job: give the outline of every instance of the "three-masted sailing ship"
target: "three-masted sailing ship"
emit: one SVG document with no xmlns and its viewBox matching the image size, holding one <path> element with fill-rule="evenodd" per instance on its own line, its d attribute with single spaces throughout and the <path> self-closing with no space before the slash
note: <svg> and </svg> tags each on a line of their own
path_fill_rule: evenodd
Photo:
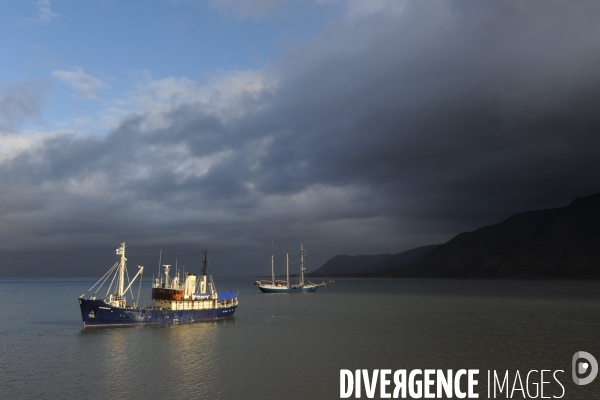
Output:
<svg viewBox="0 0 600 400">
<path fill-rule="evenodd" d="M 286 255 L 286 280 L 276 280 L 274 270 L 274 250 L 272 250 L 271 263 L 271 280 L 260 280 L 255 282 L 255 283 L 263 293 L 283 293 L 304 292 L 306 293 L 315 292 L 319 286 L 326 286 L 325 282 L 318 284 L 310 282 L 305 282 L 304 273 L 305 270 L 304 257 L 306 253 L 301 243 L 300 258 L 300 269 L 297 284 L 290 284 L 289 257 L 289 247 L 287 248 Z"/>
</svg>

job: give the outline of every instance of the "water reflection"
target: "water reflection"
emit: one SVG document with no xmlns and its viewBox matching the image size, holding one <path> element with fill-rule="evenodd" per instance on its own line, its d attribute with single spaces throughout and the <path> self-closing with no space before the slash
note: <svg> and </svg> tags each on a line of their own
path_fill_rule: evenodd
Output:
<svg viewBox="0 0 600 400">
<path fill-rule="evenodd" d="M 133 326 L 129 327 L 83 329 L 79 334 L 87 349 L 88 354 L 96 358 L 95 372 L 87 383 L 87 387 L 120 397 L 142 397 L 146 396 L 187 398 L 194 397 L 217 397 L 221 384 L 218 379 L 222 375 L 224 366 L 219 361 L 219 327 L 223 325 L 234 324 L 235 320 L 231 318 L 226 320 L 189 324 Z"/>
</svg>

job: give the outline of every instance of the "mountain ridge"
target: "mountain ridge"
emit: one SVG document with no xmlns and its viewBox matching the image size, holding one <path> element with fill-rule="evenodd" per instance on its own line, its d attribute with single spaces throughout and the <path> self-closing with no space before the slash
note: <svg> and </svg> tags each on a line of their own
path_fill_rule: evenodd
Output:
<svg viewBox="0 0 600 400">
<path fill-rule="evenodd" d="M 361 270 L 354 264 L 351 276 L 435 278 L 533 279 L 600 279 L 600 193 L 575 199 L 565 207 L 527 211 L 515 214 L 498 223 L 482 227 L 473 231 L 460 233 L 444 244 L 421 247 L 391 256 L 378 263 L 365 259 L 371 263 Z M 408 260 L 406 254 L 419 249 L 418 257 Z M 318 270 L 327 271 L 330 260 Z M 336 272 L 343 269 L 338 258 Z"/>
</svg>

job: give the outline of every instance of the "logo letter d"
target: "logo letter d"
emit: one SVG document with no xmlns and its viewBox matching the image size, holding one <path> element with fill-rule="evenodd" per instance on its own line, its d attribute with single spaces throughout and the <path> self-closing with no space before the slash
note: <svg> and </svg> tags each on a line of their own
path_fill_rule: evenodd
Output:
<svg viewBox="0 0 600 400">
<path fill-rule="evenodd" d="M 579 351 L 574 354 L 572 361 L 572 376 L 573 380 L 576 385 L 586 385 L 592 382 L 596 377 L 598 373 L 598 363 L 594 356 L 584 351 Z M 578 378 L 577 374 L 586 372 L 591 365 L 591 371 L 589 375 L 585 378 Z M 577 360 L 583 358 L 588 362 L 579 366 L 579 371 L 577 371 Z"/>
</svg>

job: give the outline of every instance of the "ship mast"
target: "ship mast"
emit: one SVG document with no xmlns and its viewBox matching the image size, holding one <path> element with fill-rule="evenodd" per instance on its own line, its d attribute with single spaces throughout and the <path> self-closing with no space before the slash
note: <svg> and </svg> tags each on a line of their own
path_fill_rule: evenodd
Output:
<svg viewBox="0 0 600 400">
<path fill-rule="evenodd" d="M 274 287 L 275 283 L 274 268 L 274 244 L 272 240 L 272 251 L 271 264 L 272 280 L 272 284 Z"/>
<path fill-rule="evenodd" d="M 121 256 L 119 267 L 119 278 L 118 282 L 117 291 L 118 300 L 122 300 L 124 293 L 124 283 L 125 263 L 127 260 L 125 256 L 125 242 L 122 242 L 120 248 L 116 249 L 116 254 Z"/>
<path fill-rule="evenodd" d="M 289 243 L 287 243 L 286 254 L 286 284 L 288 288 L 290 287 L 289 274 Z"/>
<path fill-rule="evenodd" d="M 301 281 L 300 283 L 303 287 L 304 285 L 304 270 L 305 272 L 304 263 L 304 256 L 306 252 L 303 250 L 303 246 L 301 243 L 300 262 L 300 273 Z"/>
</svg>

